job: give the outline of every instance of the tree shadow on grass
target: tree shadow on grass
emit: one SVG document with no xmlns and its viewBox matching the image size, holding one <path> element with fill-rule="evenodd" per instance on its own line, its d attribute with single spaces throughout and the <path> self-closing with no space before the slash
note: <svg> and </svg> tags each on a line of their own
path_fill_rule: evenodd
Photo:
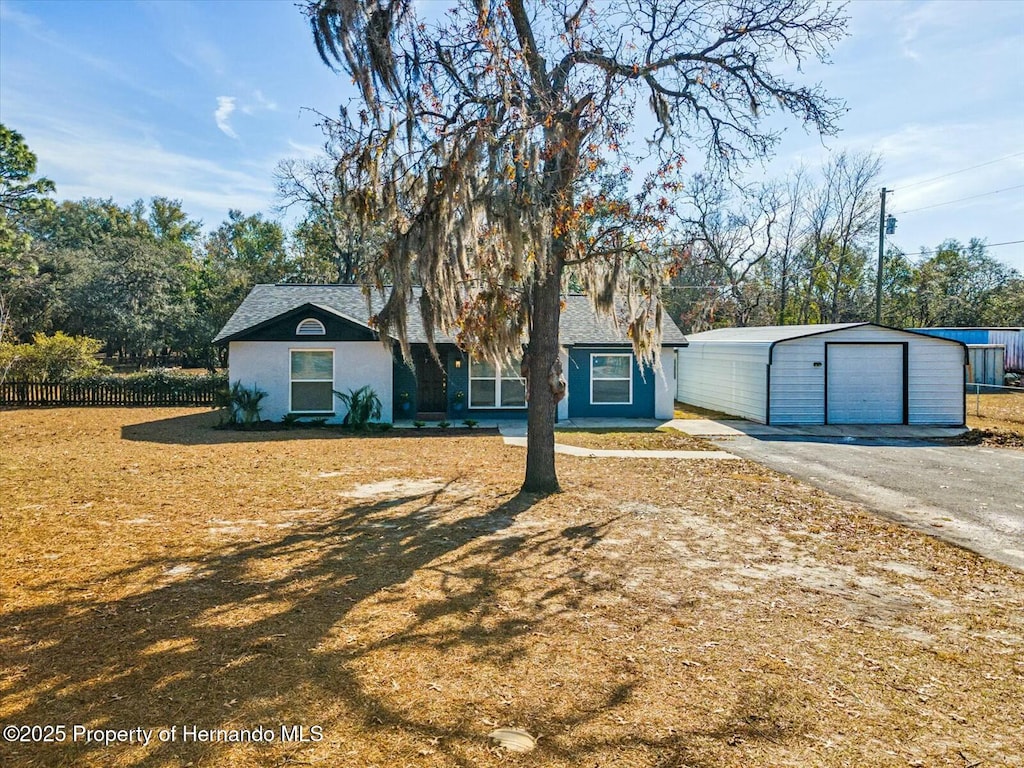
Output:
<svg viewBox="0 0 1024 768">
<path fill-rule="evenodd" d="M 508 530 L 539 499 L 519 493 L 483 510 L 456 480 L 435 491 L 349 504 L 287 532 L 212 549 L 191 558 L 156 557 L 106 573 L 105 580 L 126 586 L 120 598 L 98 599 L 86 584 L 38 583 L 32 588 L 60 595 L 38 607 L 5 611 L 0 622 L 0 648 L 7 673 L 0 686 L 5 724 L 82 723 L 90 729 L 178 729 L 176 740 L 140 746 L 93 743 L 3 744 L 12 765 L 88 765 L 283 764 L 315 758 L 319 743 L 284 742 L 281 727 L 321 725 L 335 765 L 348 739 L 377 745 L 377 759 L 415 754 L 415 744 L 426 745 L 443 765 L 477 765 L 471 756 L 488 748 L 478 708 L 502 709 L 479 701 L 478 671 L 513 669 L 547 615 L 577 611 L 588 588 L 565 551 L 599 541 L 604 526 L 590 524 L 525 536 Z M 535 701 L 504 710 L 510 718 L 556 735 L 597 721 L 629 698 L 638 682 L 634 677 L 608 684 L 598 680 L 569 713 L 550 712 Z M 275 741 L 240 747 L 184 739 L 184 726 L 227 730 L 269 728 Z M 538 563 L 573 578 L 574 588 L 552 587 L 527 604 L 509 607 L 507 592 L 536 574 Z M 701 766 L 682 734 L 658 742 L 619 736 L 613 744 L 651 747 L 677 757 L 679 765 Z M 550 741 L 530 759 L 533 766 L 554 758 L 574 762 L 610 745 L 596 738 L 571 750 Z M 418 665 L 435 665 L 437 690 L 398 691 L 402 671 Z M 444 693 L 470 681 L 478 691 Z"/>
<path fill-rule="evenodd" d="M 167 728 L 189 724 L 204 728 L 243 728 L 257 725 L 316 724 L 316 711 L 278 711 L 281 700 L 303 701 L 310 687 L 329 690 L 367 722 L 382 727 L 396 719 L 344 671 L 354 656 L 316 650 L 355 607 L 371 596 L 387 606 L 387 593 L 439 558 L 509 526 L 534 500 L 517 495 L 486 511 L 441 521 L 441 517 L 466 498 L 443 491 L 347 506 L 327 518 L 271 540 L 218 548 L 193 559 L 154 558 L 108 573 L 105 579 L 133 585 L 128 595 L 114 600 L 91 599 L 87 585 L 45 606 L 3 613 L 0 640 L 5 666 L 12 671 L 0 685 L 7 722 L 87 724 L 91 728 Z M 169 760 L 198 761 L 221 746 L 177 741 L 134 750 L 97 744 L 2 745 L 16 764 L 62 765 L 89 760 L 102 764 L 136 765 L 155 765 Z M 480 594 L 487 592 L 487 565 L 466 576 Z M 476 599 L 472 592 L 446 609 L 460 612 Z M 499 538 L 494 558 L 512 555 Z M 62 585 L 39 583 L 37 590 L 55 589 Z"/>
</svg>

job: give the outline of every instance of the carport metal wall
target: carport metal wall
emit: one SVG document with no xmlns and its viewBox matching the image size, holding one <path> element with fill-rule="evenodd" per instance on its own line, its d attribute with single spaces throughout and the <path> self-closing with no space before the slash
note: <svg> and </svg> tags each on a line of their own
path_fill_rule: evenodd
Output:
<svg viewBox="0 0 1024 768">
<path fill-rule="evenodd" d="M 963 425 L 965 416 L 963 386 L 967 360 L 967 347 L 960 342 L 869 323 L 853 323 L 817 326 L 757 327 L 746 329 L 725 329 L 689 336 L 690 347 L 679 354 L 678 400 L 765 423 L 780 424 L 825 424 L 824 395 L 824 342 L 835 342 L 907 344 L 905 356 L 904 424 Z"/>
<path fill-rule="evenodd" d="M 928 378 L 930 372 L 927 359 L 919 360 L 916 366 L 912 365 L 914 357 L 927 358 L 927 355 L 916 355 L 911 352 L 911 336 L 929 340 L 924 344 L 937 342 L 941 337 L 866 323 L 841 328 L 833 328 L 775 341 L 770 345 L 766 375 L 766 424 L 828 424 L 827 404 L 824 400 L 827 387 L 826 361 L 824 357 L 828 350 L 821 350 L 822 371 L 819 385 L 816 377 L 805 374 L 805 385 L 808 389 L 820 387 L 823 400 L 820 418 L 796 420 L 791 418 L 779 419 L 772 401 L 772 372 L 776 367 L 776 346 L 783 345 L 788 348 L 822 336 L 838 336 L 837 340 L 822 340 L 826 345 L 842 343 L 865 344 L 905 344 L 903 394 L 904 424 L 953 424 L 952 418 L 944 417 L 938 419 L 916 418 L 911 405 L 916 402 L 918 411 L 922 410 L 921 402 L 927 399 L 920 393 L 913 393 L 913 380 L 920 382 Z M 938 372 L 936 376 L 944 387 L 949 389 L 948 396 L 955 388 L 957 399 L 958 425 L 964 424 L 966 419 L 966 406 L 962 392 L 968 358 L 966 345 L 955 340 L 943 339 L 939 343 L 958 345 L 958 372 L 955 378 L 946 380 L 945 376 L 952 376 L 952 371 Z"/>
</svg>

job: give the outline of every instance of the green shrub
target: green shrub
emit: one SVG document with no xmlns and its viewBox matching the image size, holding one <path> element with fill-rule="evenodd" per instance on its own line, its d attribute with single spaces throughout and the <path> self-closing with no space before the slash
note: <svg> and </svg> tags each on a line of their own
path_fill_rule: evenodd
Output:
<svg viewBox="0 0 1024 768">
<path fill-rule="evenodd" d="M 292 413 L 287 413 L 282 417 L 281 422 L 286 428 L 290 428 L 298 424 L 301 418 L 298 414 Z"/>
<path fill-rule="evenodd" d="M 468 428 L 472 429 L 479 423 L 478 420 L 472 419 L 465 419 L 462 423 Z"/>
<path fill-rule="evenodd" d="M 34 334 L 31 344 L 14 344 L 7 342 L 0 343 L 0 370 L 8 370 L 7 377 L 11 381 L 62 382 L 75 377 L 103 373 L 109 371 L 95 358 L 104 344 L 99 340 L 83 336 L 69 336 L 59 331 L 52 336 L 41 333 Z"/>
<path fill-rule="evenodd" d="M 425 426 L 425 422 L 423 421 L 415 420 L 417 421 L 413 421 L 413 426 L 417 429 L 421 429 Z"/>
<path fill-rule="evenodd" d="M 382 406 L 380 399 L 372 388 L 368 386 L 364 386 L 356 390 L 351 390 L 345 394 L 334 390 L 334 395 L 345 405 L 348 411 L 342 423 L 352 427 L 357 430 L 364 430 L 371 421 L 381 418 Z"/>
<path fill-rule="evenodd" d="M 159 392 L 181 392 L 200 391 L 212 386 L 228 386 L 227 374 L 222 373 L 190 374 L 177 369 L 153 368 L 127 375 L 75 376 L 74 381 L 101 381 L 108 383 L 120 382 L 136 390 Z"/>
<path fill-rule="evenodd" d="M 439 422 L 438 423 L 438 427 L 442 429 L 446 429 L 450 426 L 450 422 L 446 421 L 447 420 L 443 420 Z"/>
<path fill-rule="evenodd" d="M 260 402 L 269 394 L 254 386 L 250 388 L 243 385 L 240 381 L 236 381 L 227 392 L 226 401 L 220 400 L 222 407 L 227 407 L 227 423 L 231 425 L 240 425 L 248 428 L 259 422 L 261 410 Z M 221 398 L 225 398 L 222 392 Z"/>
</svg>

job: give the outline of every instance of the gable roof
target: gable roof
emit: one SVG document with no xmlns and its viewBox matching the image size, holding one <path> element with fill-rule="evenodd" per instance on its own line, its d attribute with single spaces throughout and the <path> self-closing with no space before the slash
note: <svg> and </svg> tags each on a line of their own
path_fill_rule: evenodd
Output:
<svg viewBox="0 0 1024 768">
<path fill-rule="evenodd" d="M 383 308 L 385 300 L 377 291 L 371 291 L 369 304 L 359 285 L 258 284 L 249 293 L 212 342 L 219 344 L 235 340 L 281 316 L 310 305 L 354 323 L 370 328 L 370 318 Z M 588 297 L 580 295 L 565 296 L 565 303 L 560 322 L 560 343 L 565 346 L 586 345 L 631 345 L 624 332 L 609 318 L 597 315 Z M 410 343 L 426 343 L 427 335 L 418 309 L 410 305 L 407 322 L 407 334 Z M 673 321 L 666 315 L 663 321 L 663 346 L 685 346 L 687 340 Z M 434 334 L 436 343 L 454 343 L 454 339 L 438 331 Z"/>
</svg>

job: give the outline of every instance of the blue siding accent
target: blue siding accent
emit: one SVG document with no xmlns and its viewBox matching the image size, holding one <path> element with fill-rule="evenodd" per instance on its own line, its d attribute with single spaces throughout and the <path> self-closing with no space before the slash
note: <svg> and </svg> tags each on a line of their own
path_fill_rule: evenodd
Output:
<svg viewBox="0 0 1024 768">
<path fill-rule="evenodd" d="M 961 342 L 965 344 L 989 344 L 989 330 L 982 328 L 911 328 L 910 330 L 915 332 L 937 337 L 950 339 Z"/>
<path fill-rule="evenodd" d="M 1024 372 L 1024 328 L 1010 327 L 975 328 L 943 328 L 921 328 L 907 329 L 917 332 L 954 340 L 969 345 L 1005 345 L 1004 366 L 1007 372 Z"/>
<path fill-rule="evenodd" d="M 466 415 L 459 415 L 458 419 L 471 418 L 480 420 L 487 419 L 516 420 L 521 420 L 525 421 L 527 418 L 528 409 L 524 408 L 491 408 L 483 409 L 478 408 L 474 409 L 469 409 Z"/>
<path fill-rule="evenodd" d="M 447 411 L 448 419 L 456 423 L 471 417 L 467 410 L 469 391 L 467 355 L 457 348 L 452 348 L 446 355 L 447 397 Z M 457 392 L 463 392 L 463 397 L 461 402 L 456 399 Z M 461 362 L 461 366 L 456 369 L 455 364 L 457 360 Z"/>
<path fill-rule="evenodd" d="M 588 348 L 573 347 L 569 351 L 569 358 L 567 375 L 568 389 L 568 418 L 606 417 L 613 418 L 653 418 L 655 411 L 655 373 L 651 370 L 641 371 L 634 355 L 632 380 L 633 392 L 633 402 L 629 405 L 595 405 L 590 403 L 590 383 L 591 355 L 631 353 L 631 348 L 616 347 Z"/>
<path fill-rule="evenodd" d="M 414 370 L 403 362 L 400 352 L 396 347 L 393 351 L 393 395 L 394 399 L 393 412 L 393 419 L 409 419 L 414 417 L 417 412 L 417 388 Z M 403 402 L 401 396 L 403 392 L 408 394 L 408 408 L 403 408 Z"/>
<path fill-rule="evenodd" d="M 447 360 L 448 388 L 448 395 L 449 399 L 448 410 L 449 419 L 457 423 L 468 418 L 480 420 L 489 419 L 518 419 L 527 420 L 527 409 L 521 409 L 469 408 L 469 368 L 468 355 L 454 348 Z M 464 394 L 461 409 L 457 408 L 455 393 L 461 390 Z M 461 359 L 461 368 L 455 368 L 455 359 Z"/>
</svg>

